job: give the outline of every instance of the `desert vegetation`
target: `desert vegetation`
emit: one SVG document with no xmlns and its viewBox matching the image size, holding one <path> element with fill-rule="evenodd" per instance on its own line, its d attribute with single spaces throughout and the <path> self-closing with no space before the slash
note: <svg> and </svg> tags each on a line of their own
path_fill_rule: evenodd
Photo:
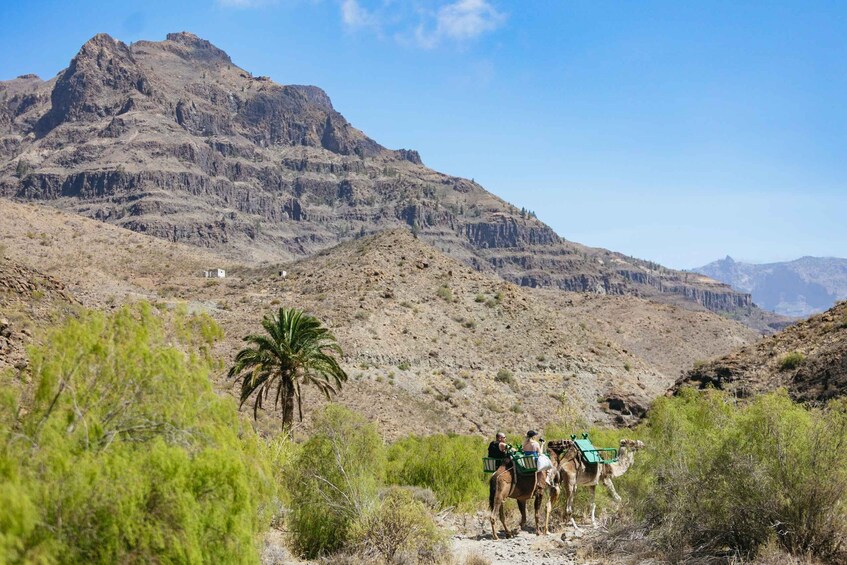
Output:
<svg viewBox="0 0 847 565">
<path fill-rule="evenodd" d="M 0 506 L 0 554 L 5 562 L 82 563 L 153 562 L 258 562 L 257 537 L 267 526 L 277 494 L 272 460 L 266 457 L 267 446 L 239 416 L 232 401 L 214 394 L 208 377 L 214 362 L 208 350 L 221 331 L 210 319 L 178 313 L 166 318 L 147 305 L 123 308 L 110 315 L 88 312 L 49 331 L 43 345 L 30 349 L 31 387 L 6 372 L 0 391 Z"/>
<path fill-rule="evenodd" d="M 802 353 L 795 351 L 784 354 L 779 360 L 779 366 L 780 370 L 791 370 L 796 368 L 805 360 L 805 356 Z"/>
<path fill-rule="evenodd" d="M 198 562 L 258 562 L 263 533 L 273 526 L 286 532 L 286 542 L 297 556 L 374 562 L 451 563 L 449 537 L 436 518 L 439 513 L 473 513 L 487 506 L 488 483 L 480 464 L 488 439 L 471 435 L 410 436 L 386 443 L 375 423 L 339 405 L 330 404 L 316 417 L 307 440 L 295 443 L 287 433 L 261 438 L 231 398 L 213 393 L 208 375 L 224 366 L 211 352 L 222 331 L 210 318 L 138 304 L 104 314 L 85 310 L 50 330 L 29 353 L 29 383 L 12 370 L 3 375 L 0 411 L 0 500 L 5 510 L 0 525 L 0 550 L 8 562 L 119 562 L 128 560 Z M 633 430 L 589 429 L 596 446 L 616 445 L 623 435 L 641 439 L 648 445 L 629 472 L 615 481 L 624 501 L 618 505 L 599 492 L 600 515 L 608 528 L 583 547 L 587 557 L 610 559 L 624 555 L 670 560 L 751 559 L 767 555 L 811 556 L 823 562 L 842 562 L 847 531 L 847 470 L 839 462 L 847 441 L 847 401 L 812 407 L 793 402 L 783 389 L 742 403 L 725 392 L 684 389 L 678 396 L 656 400 L 644 422 Z M 298 327 L 297 311 L 284 309 L 265 319 L 268 343 L 252 337 L 250 352 L 280 346 L 271 330 Z M 564 405 L 557 424 L 546 426 L 549 440 L 590 428 Z M 288 362 L 264 353 L 263 363 L 234 372 L 266 375 Z M 585 488 L 576 497 L 576 517 L 584 523 L 588 503 Z M 307 328 L 323 329 L 318 319 L 310 318 Z M 509 434 L 516 443 L 523 430 Z"/>
<path fill-rule="evenodd" d="M 626 492 L 626 504 L 599 545 L 606 551 L 649 555 L 672 560 L 752 559 L 775 552 L 813 558 L 832 563 L 844 562 L 847 527 L 847 474 L 841 458 L 847 439 L 847 403 L 840 399 L 822 407 L 807 407 L 792 401 L 783 389 L 757 397 L 748 403 L 739 403 L 726 393 L 716 391 L 698 392 L 685 388 L 679 397 L 658 399 L 638 432 L 650 448 L 629 475 L 621 478 L 619 490 Z"/>
</svg>

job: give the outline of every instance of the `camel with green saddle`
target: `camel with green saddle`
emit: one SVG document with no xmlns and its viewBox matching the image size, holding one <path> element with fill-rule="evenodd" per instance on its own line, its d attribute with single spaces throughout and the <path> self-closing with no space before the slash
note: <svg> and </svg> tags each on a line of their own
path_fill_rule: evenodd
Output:
<svg viewBox="0 0 847 565">
<path fill-rule="evenodd" d="M 586 433 L 582 439 L 561 440 L 550 443 L 549 448 L 554 451 L 559 450 L 564 454 L 559 460 L 557 466 L 557 485 L 563 486 L 567 494 L 566 511 L 566 518 L 576 530 L 580 530 L 573 517 L 573 504 L 577 487 L 581 485 L 588 486 L 591 491 L 591 519 L 593 527 L 597 527 L 595 514 L 596 508 L 596 487 L 602 483 L 616 502 L 620 502 L 621 498 L 616 491 L 612 479 L 622 476 L 634 463 L 635 452 L 645 447 L 642 440 L 621 439 L 618 451 L 611 448 L 595 449 L 588 440 Z M 571 446 L 577 446 L 575 454 Z"/>
<path fill-rule="evenodd" d="M 541 535 L 540 520 L 540 512 L 544 497 L 545 491 L 548 493 L 543 533 L 549 533 L 549 518 L 552 506 L 558 498 L 558 487 L 555 482 L 552 486 L 546 483 L 543 476 L 547 471 L 537 472 L 531 465 L 532 458 L 525 456 L 517 449 L 510 448 L 506 458 L 495 467 L 490 482 L 489 508 L 493 539 L 499 539 L 496 528 L 496 522 L 498 515 L 508 538 L 517 533 L 510 531 L 506 523 L 504 503 L 507 498 L 516 499 L 521 516 L 520 528 L 524 527 L 527 521 L 526 510 L 526 501 L 534 497 L 535 531 L 537 535 Z M 558 476 L 557 463 L 559 454 L 551 451 L 550 456 L 553 467 L 551 471 L 554 477 Z M 566 456 L 578 453 L 575 443 L 570 448 L 562 451 L 562 455 Z M 492 468 L 486 467 L 486 472 L 492 472 Z M 485 458 L 487 464 L 491 459 Z"/>
<path fill-rule="evenodd" d="M 530 465 L 526 465 L 527 459 L 517 450 L 511 449 L 507 457 L 495 467 L 486 457 L 486 472 L 493 472 L 490 482 L 489 508 L 493 539 L 497 540 L 496 522 L 498 514 L 507 536 L 513 535 L 506 525 L 504 503 L 507 498 L 516 498 L 521 515 L 520 528 L 526 525 L 526 501 L 534 497 L 535 525 L 536 534 L 541 535 L 540 512 L 546 490 L 547 495 L 543 533 L 549 533 L 549 515 L 560 494 L 560 487 L 564 486 L 567 493 L 566 518 L 576 530 L 580 530 L 573 517 L 573 502 L 578 484 L 588 486 L 591 490 L 591 516 L 593 527 L 597 526 L 595 515 L 596 506 L 595 502 L 596 486 L 603 483 L 617 502 L 621 500 L 614 487 L 612 479 L 623 475 L 634 462 L 634 453 L 645 446 L 641 440 L 622 439 L 618 450 L 611 448 L 594 448 L 585 433 L 582 439 L 559 440 L 551 441 L 547 445 L 553 466 L 553 485 L 548 485 Z"/>
</svg>

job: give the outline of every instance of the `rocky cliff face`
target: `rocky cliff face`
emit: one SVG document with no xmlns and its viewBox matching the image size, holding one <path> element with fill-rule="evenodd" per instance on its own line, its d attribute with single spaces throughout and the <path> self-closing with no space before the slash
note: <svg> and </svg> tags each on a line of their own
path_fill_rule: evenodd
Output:
<svg viewBox="0 0 847 565">
<path fill-rule="evenodd" d="M 763 308 L 786 316 L 803 317 L 826 310 L 839 300 L 847 299 L 847 259 L 823 257 L 805 257 L 789 262 L 762 264 L 751 264 L 733 261 L 728 255 L 725 259 L 716 261 L 697 269 L 697 271 L 728 284 L 742 292 L 751 293 L 753 300 Z"/>
<path fill-rule="evenodd" d="M 493 271 L 518 284 L 609 294 L 632 294 L 726 312 L 748 320 L 757 316 L 749 297 L 713 280 L 662 268 L 658 265 L 563 240 L 552 229 L 491 194 L 472 181 L 442 174 L 425 167 L 416 150 L 388 150 L 349 124 L 322 90 L 312 86 L 280 85 L 236 67 L 223 51 L 190 33 L 174 33 L 161 42 L 140 41 L 129 46 L 102 33 L 86 43 L 64 71 L 48 82 L 29 75 L 0 83 L 0 196 L 47 202 L 67 210 L 162 238 L 213 248 L 249 261 L 284 261 L 306 256 L 358 235 L 404 225 L 440 249 L 480 270 Z"/>
</svg>

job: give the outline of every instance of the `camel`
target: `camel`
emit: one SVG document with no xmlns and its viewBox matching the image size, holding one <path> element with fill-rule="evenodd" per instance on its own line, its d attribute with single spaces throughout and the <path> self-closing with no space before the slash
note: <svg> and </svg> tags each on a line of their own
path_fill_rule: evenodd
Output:
<svg viewBox="0 0 847 565">
<path fill-rule="evenodd" d="M 566 516 L 575 529 L 580 530 L 573 517 L 573 502 L 578 485 L 587 485 L 591 490 L 591 518 L 593 527 L 597 527 L 595 515 L 596 506 L 595 499 L 597 485 L 601 483 L 607 488 L 615 501 L 620 502 L 621 498 L 616 491 L 612 479 L 623 475 L 634 462 L 634 455 L 637 450 L 644 448 L 644 443 L 640 440 L 621 439 L 618 460 L 614 463 L 586 463 L 578 453 L 575 457 L 569 449 L 566 456 L 562 457 L 560 463 L 557 467 L 558 473 L 558 482 L 565 485 L 567 493 Z M 569 444 L 573 442 L 563 441 L 562 444 Z"/>
<path fill-rule="evenodd" d="M 510 458 L 504 460 L 492 476 L 490 482 L 489 508 L 491 512 L 490 517 L 493 539 L 499 540 L 496 529 L 496 519 L 498 515 L 508 538 L 514 534 L 506 526 L 504 504 L 507 498 L 516 498 L 521 517 L 520 528 L 526 525 L 526 501 L 534 496 L 535 531 L 537 535 L 541 535 L 541 530 L 539 522 L 539 515 L 545 491 L 548 491 L 543 534 L 549 534 L 549 518 L 552 507 L 558 497 L 559 491 L 557 480 L 562 474 L 558 468 L 559 461 L 561 457 L 579 458 L 579 453 L 575 445 L 571 441 L 571 448 L 562 452 L 549 452 L 553 466 L 554 485 L 548 485 L 536 473 L 530 474 L 521 474 L 517 472 L 514 464 Z"/>
</svg>

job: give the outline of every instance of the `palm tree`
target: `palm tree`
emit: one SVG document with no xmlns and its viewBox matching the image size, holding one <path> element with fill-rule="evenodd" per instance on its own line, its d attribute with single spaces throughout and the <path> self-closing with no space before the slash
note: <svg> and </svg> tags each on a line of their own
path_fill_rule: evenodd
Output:
<svg viewBox="0 0 847 565">
<path fill-rule="evenodd" d="M 302 422 L 302 406 L 301 383 L 313 384 L 329 399 L 340 390 L 342 383 L 347 380 L 347 375 L 339 365 L 334 355 L 343 355 L 335 338 L 315 317 L 293 308 L 280 308 L 278 312 L 264 317 L 261 324 L 267 333 L 260 335 L 248 335 L 243 340 L 251 345 L 237 352 L 234 365 L 228 371 L 228 378 L 241 379 L 240 407 L 255 393 L 253 409 L 254 417 L 272 392 L 274 396 L 274 407 L 281 404 L 283 430 L 290 430 L 294 417 L 294 406 L 296 401 L 299 417 Z"/>
</svg>

